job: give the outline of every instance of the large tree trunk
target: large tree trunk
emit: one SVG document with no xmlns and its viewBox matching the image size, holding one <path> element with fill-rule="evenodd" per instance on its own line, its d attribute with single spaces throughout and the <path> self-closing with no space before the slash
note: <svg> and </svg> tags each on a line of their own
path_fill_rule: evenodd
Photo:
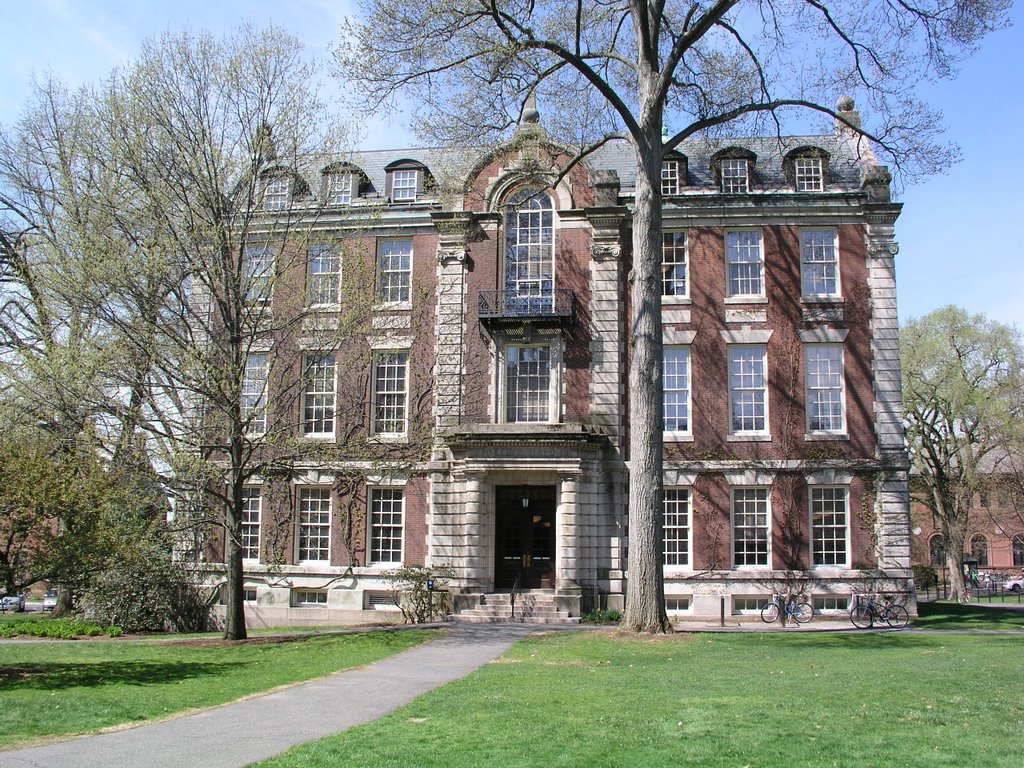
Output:
<svg viewBox="0 0 1024 768">
<path fill-rule="evenodd" d="M 660 176 L 661 156 L 659 119 L 652 144 L 637 148 L 637 173 L 633 222 L 632 318 L 629 378 L 629 415 L 630 439 L 628 583 L 623 627 L 634 631 L 663 632 L 669 628 L 664 601 L 662 523 L 663 473 L 662 402 L 661 243 Z"/>
<path fill-rule="evenodd" d="M 243 553 L 241 544 L 242 494 L 243 485 L 240 479 L 240 474 L 237 470 L 231 473 L 236 478 L 232 484 L 230 503 L 225 511 L 225 527 L 226 603 L 225 608 L 226 612 L 224 638 L 228 640 L 243 640 L 247 638 L 244 609 L 244 592 Z"/>
</svg>

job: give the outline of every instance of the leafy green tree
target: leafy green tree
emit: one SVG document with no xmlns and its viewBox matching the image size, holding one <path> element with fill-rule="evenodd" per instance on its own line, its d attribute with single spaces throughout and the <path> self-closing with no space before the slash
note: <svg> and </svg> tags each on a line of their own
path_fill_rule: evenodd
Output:
<svg viewBox="0 0 1024 768">
<path fill-rule="evenodd" d="M 948 165 L 954 152 L 939 143 L 942 121 L 913 95 L 921 81 L 953 75 L 957 63 L 991 30 L 1004 24 L 1009 0 L 846 0 L 837 3 L 818 0 L 619 0 L 597 3 L 574 0 L 471 0 L 411 3 L 400 0 L 363 0 L 364 18 L 349 27 L 338 56 L 338 74 L 360 87 L 355 106 L 376 112 L 400 93 L 414 106 L 417 129 L 429 140 L 467 147 L 506 139 L 532 95 L 557 119 L 544 122 L 554 140 L 576 153 L 571 165 L 609 141 L 626 140 L 634 151 L 636 169 L 632 250 L 630 392 L 629 584 L 623 625 L 638 631 L 666 630 L 661 560 L 662 461 L 661 207 L 660 178 L 664 155 L 690 137 L 763 134 L 782 130 L 788 118 L 837 120 L 864 138 L 859 146 L 867 159 L 874 150 L 909 179 Z M 844 94 L 865 100 L 875 118 L 863 126 L 846 110 L 832 106 Z"/>
<path fill-rule="evenodd" d="M 954 593 L 964 590 L 963 560 L 971 512 L 976 497 L 984 490 L 993 472 L 1013 472 L 1024 445 L 1024 347 L 1017 329 L 949 305 L 906 323 L 901 332 L 901 356 L 906 433 L 916 479 L 912 487 L 915 498 L 927 507 L 939 523 L 945 542 L 946 563 Z"/>
</svg>

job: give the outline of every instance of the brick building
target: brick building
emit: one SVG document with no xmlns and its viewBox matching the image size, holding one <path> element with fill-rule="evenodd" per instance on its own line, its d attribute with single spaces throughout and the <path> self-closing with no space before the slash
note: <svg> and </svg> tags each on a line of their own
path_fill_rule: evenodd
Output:
<svg viewBox="0 0 1024 768">
<path fill-rule="evenodd" d="M 323 283 L 346 289 L 344 258 L 325 257 L 334 241 L 375 272 L 375 302 L 364 338 L 342 349 L 307 354 L 301 399 L 291 415 L 297 441 L 332 446 L 276 481 L 247 488 L 247 613 L 251 624 L 366 619 L 365 611 L 387 609 L 385 572 L 402 563 L 452 566 L 457 608 L 469 610 L 518 584 L 573 616 L 593 606 L 621 607 L 628 582 L 627 492 L 630 216 L 635 174 L 630 147 L 610 143 L 559 179 L 566 156 L 531 118 L 507 144 L 488 151 L 410 150 L 354 153 L 343 161 L 268 175 L 264 204 L 271 215 L 295 209 L 317 210 L 307 267 L 307 296 Z M 903 588 L 910 568 L 906 463 L 901 418 L 893 227 L 901 207 L 889 199 L 889 176 L 849 130 L 831 135 L 687 142 L 663 163 L 664 259 L 665 578 L 669 615 L 681 618 L 756 611 L 773 591 L 802 583 L 822 611 L 845 609 L 852 594 L 878 587 L 879 579 Z M 265 562 L 270 527 L 286 532 L 273 564 Z"/>
</svg>

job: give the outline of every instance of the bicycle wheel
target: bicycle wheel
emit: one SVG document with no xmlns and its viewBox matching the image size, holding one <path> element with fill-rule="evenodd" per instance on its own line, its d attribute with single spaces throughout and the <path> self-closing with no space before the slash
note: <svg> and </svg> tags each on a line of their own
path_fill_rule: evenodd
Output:
<svg viewBox="0 0 1024 768">
<path fill-rule="evenodd" d="M 813 607 L 807 602 L 801 602 L 794 605 L 792 609 L 792 615 L 798 624 L 804 624 L 810 621 L 813 616 Z"/>
<path fill-rule="evenodd" d="M 773 623 L 778 619 L 779 613 L 779 608 L 778 603 L 773 601 L 773 602 L 764 607 L 761 612 L 761 619 L 766 623 Z"/>
<path fill-rule="evenodd" d="M 904 607 L 896 605 L 888 608 L 885 612 L 885 619 L 889 627 L 898 628 L 904 628 L 909 622 L 909 613 Z"/>
<path fill-rule="evenodd" d="M 852 623 L 859 628 L 868 628 L 872 626 L 872 612 L 868 604 L 858 602 L 851 611 L 850 616 Z"/>
</svg>

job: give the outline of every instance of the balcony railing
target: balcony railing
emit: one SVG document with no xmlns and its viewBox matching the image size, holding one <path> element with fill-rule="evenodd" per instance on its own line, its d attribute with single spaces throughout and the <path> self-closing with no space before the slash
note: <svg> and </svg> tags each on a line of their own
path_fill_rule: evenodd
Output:
<svg viewBox="0 0 1024 768">
<path fill-rule="evenodd" d="M 512 291 L 481 291 L 479 295 L 478 314 L 482 321 L 507 321 L 550 320 L 558 322 L 573 322 L 576 314 L 576 297 L 571 289 L 554 289 L 537 295 L 522 295 Z"/>
</svg>

